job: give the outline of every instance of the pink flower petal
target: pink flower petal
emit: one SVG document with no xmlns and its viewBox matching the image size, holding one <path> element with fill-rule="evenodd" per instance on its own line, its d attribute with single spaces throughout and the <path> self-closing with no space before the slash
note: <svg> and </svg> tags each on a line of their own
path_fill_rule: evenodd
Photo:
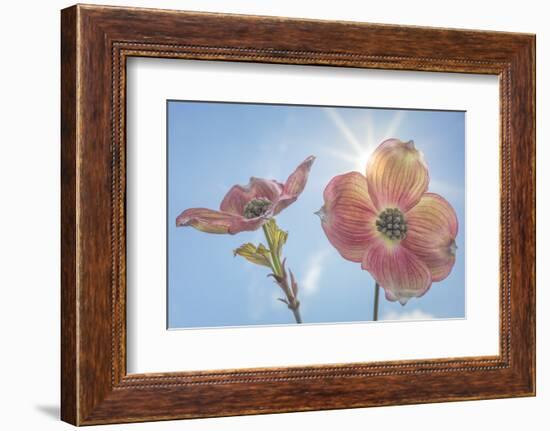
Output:
<svg viewBox="0 0 550 431">
<path fill-rule="evenodd" d="M 244 215 L 244 209 L 247 203 L 256 198 L 265 198 L 274 203 L 278 202 L 279 198 L 283 191 L 283 185 L 275 180 L 268 180 L 259 178 L 251 177 L 249 182 L 246 186 L 234 185 L 224 197 L 220 205 L 220 210 L 229 213 L 240 216 Z"/>
<path fill-rule="evenodd" d="M 458 231 L 458 220 L 455 212 L 451 205 L 441 196 L 433 193 L 426 193 L 421 199 L 419 203 L 406 214 L 408 228 L 407 237 L 401 244 L 411 251 L 427 265 L 431 272 L 433 281 L 440 281 L 446 278 L 452 270 L 456 259 L 455 255 L 456 247 L 455 239 Z"/>
<path fill-rule="evenodd" d="M 390 301 L 398 301 L 404 306 L 410 298 L 422 296 L 430 287 L 432 282 L 430 271 L 424 262 L 407 249 L 396 242 L 385 240 L 381 238 L 369 244 L 363 257 L 362 268 L 369 271 L 374 278 L 385 291 L 386 298 Z"/>
<path fill-rule="evenodd" d="M 355 262 L 361 262 L 364 253 L 367 246 L 375 237 L 380 236 L 376 229 L 376 214 L 369 196 L 365 177 L 356 171 L 334 177 L 327 186 L 324 192 L 324 206 L 318 213 L 321 218 L 323 228 L 327 237 L 331 243 L 345 259 Z"/>
<path fill-rule="evenodd" d="M 288 178 L 284 185 L 283 192 L 276 206 L 274 213 L 276 215 L 291 204 L 296 201 L 298 197 L 303 191 L 307 182 L 310 170 L 312 165 L 315 160 L 315 156 L 310 156 L 304 160 Z"/>
<path fill-rule="evenodd" d="M 413 141 L 403 142 L 397 139 L 388 139 L 379 145 L 368 161 L 366 174 L 369 193 L 376 208 L 381 211 L 387 208 L 397 207 L 403 212 L 407 211 L 417 203 L 428 188 L 429 178 L 428 170 L 422 155 L 414 146 Z"/>
<path fill-rule="evenodd" d="M 191 226 L 198 230 L 209 233 L 222 234 L 235 234 L 244 231 L 254 231 L 268 220 L 263 217 L 248 219 L 225 212 L 221 212 L 203 208 L 192 208 L 186 210 L 179 215 L 176 220 L 176 226 Z"/>
</svg>

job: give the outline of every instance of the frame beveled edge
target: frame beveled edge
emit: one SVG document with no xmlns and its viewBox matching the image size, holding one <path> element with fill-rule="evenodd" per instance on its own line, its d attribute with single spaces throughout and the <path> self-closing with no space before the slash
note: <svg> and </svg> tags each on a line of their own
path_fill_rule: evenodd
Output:
<svg viewBox="0 0 550 431">
<path fill-rule="evenodd" d="M 534 291 L 535 251 L 534 36 L 518 34 L 259 17 L 79 5 L 62 11 L 62 387 L 61 418 L 75 425 L 310 410 L 533 395 L 535 390 L 535 295 Z M 447 359 L 260 369 L 125 375 L 125 64 L 128 56 L 142 56 L 237 61 L 496 74 L 501 78 L 501 350 L 499 357 Z M 259 26 L 268 30 L 260 35 L 256 30 Z"/>
</svg>

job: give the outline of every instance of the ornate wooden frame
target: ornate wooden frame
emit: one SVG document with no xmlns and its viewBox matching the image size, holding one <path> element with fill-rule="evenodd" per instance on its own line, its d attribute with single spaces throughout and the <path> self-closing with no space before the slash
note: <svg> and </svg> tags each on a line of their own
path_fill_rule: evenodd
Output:
<svg viewBox="0 0 550 431">
<path fill-rule="evenodd" d="M 535 35 L 263 17 L 78 5 L 62 11 L 61 43 L 62 47 L 62 327 L 62 376 L 61 419 L 77 425 L 374 406 L 535 395 Z M 429 360 L 256 369 L 128 375 L 126 371 L 125 330 L 125 67 L 128 56 L 136 56 L 389 69 L 493 74 L 500 76 L 501 136 L 501 200 L 500 355 L 492 357 L 466 357 Z"/>
</svg>

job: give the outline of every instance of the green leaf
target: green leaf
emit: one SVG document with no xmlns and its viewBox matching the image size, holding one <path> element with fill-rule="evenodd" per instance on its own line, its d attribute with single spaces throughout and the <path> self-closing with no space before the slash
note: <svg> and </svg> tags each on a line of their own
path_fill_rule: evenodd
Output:
<svg viewBox="0 0 550 431">
<path fill-rule="evenodd" d="M 280 259 L 282 252 L 282 248 L 286 242 L 288 237 L 288 232 L 282 231 L 277 225 L 274 219 L 270 219 L 265 225 L 266 232 L 271 241 L 271 247 L 274 249 L 272 250 Z"/>
<path fill-rule="evenodd" d="M 257 246 L 251 243 L 247 243 L 242 245 L 234 251 L 234 256 L 238 255 L 243 257 L 252 263 L 259 265 L 265 266 L 271 268 L 270 252 L 262 243 Z"/>
</svg>

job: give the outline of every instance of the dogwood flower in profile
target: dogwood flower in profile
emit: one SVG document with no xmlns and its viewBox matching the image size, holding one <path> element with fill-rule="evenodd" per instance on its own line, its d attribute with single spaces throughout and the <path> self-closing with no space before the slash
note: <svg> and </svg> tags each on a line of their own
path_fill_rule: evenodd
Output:
<svg viewBox="0 0 550 431">
<path fill-rule="evenodd" d="M 428 192 L 429 172 L 421 152 L 415 148 L 413 141 L 403 142 L 397 139 L 388 139 L 380 144 L 368 161 L 365 176 L 357 172 L 351 172 L 332 178 L 324 192 L 324 205 L 317 213 L 321 219 L 323 229 L 330 242 L 345 259 L 361 264 L 362 269 L 369 271 L 377 283 L 384 289 L 386 298 L 390 301 L 398 301 L 404 306 L 411 297 L 419 297 L 426 293 L 434 282 L 442 281 L 449 275 L 455 263 L 456 245 L 455 239 L 458 232 L 458 221 L 454 209 L 442 196 Z"/>
<path fill-rule="evenodd" d="M 252 177 L 247 186 L 235 185 L 230 189 L 221 202 L 219 211 L 205 208 L 193 208 L 184 210 L 176 219 L 176 226 L 190 226 L 203 232 L 219 234 L 234 234 L 244 231 L 255 231 L 270 219 L 295 202 L 304 189 L 307 182 L 310 169 L 315 159 L 313 155 L 304 160 L 288 178 L 284 184 L 277 181 Z"/>
<path fill-rule="evenodd" d="M 261 243 L 257 245 L 250 243 L 243 244 L 234 251 L 235 256 L 240 256 L 253 264 L 270 268 L 272 272 L 268 274 L 282 290 L 285 296 L 277 299 L 285 304 L 293 313 L 297 323 L 303 323 L 299 309 L 300 303 L 298 299 L 298 284 L 291 270 L 286 268 L 286 261 L 283 257 L 282 250 L 288 239 L 288 233 L 279 228 L 274 218 L 280 212 L 296 201 L 305 188 L 311 167 L 315 159 L 313 155 L 303 161 L 288 178 L 284 184 L 277 181 L 252 177 L 247 186 L 235 185 L 230 189 L 221 202 L 219 211 L 205 208 L 193 208 L 184 210 L 176 219 L 176 226 L 190 226 L 207 233 L 220 234 L 235 234 L 245 231 L 253 231 L 262 226 L 266 238 L 267 246 Z"/>
</svg>

